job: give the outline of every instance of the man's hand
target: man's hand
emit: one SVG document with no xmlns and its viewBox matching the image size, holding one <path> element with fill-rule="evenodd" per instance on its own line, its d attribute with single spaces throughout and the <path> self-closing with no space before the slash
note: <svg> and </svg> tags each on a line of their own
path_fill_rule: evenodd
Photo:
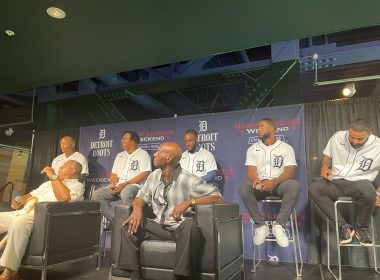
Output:
<svg viewBox="0 0 380 280">
<path fill-rule="evenodd" d="M 261 188 L 262 190 L 267 192 L 271 191 L 276 184 L 276 181 L 273 179 L 269 180 L 267 180 L 262 182 L 262 188 Z"/>
<path fill-rule="evenodd" d="M 377 196 L 376 199 L 376 207 L 380 207 L 380 196 Z"/>
<path fill-rule="evenodd" d="M 256 185 L 260 184 L 261 186 L 262 184 L 262 183 L 258 178 L 256 179 L 252 182 L 252 188 L 255 189 L 256 189 Z"/>
<path fill-rule="evenodd" d="M 20 208 L 22 206 L 21 201 L 19 202 L 16 201 L 16 199 L 13 199 L 11 203 L 11 207 L 16 210 Z"/>
<path fill-rule="evenodd" d="M 184 212 L 191 206 L 191 200 L 186 200 L 176 206 L 173 210 L 173 211 L 172 215 L 174 220 L 178 222 L 182 220 L 181 217 Z"/>
<path fill-rule="evenodd" d="M 328 177 L 332 175 L 332 169 L 325 166 L 322 166 L 321 169 L 320 176 L 326 179 L 328 179 Z"/>
<path fill-rule="evenodd" d="M 55 172 L 53 168 L 48 166 L 44 168 L 43 168 L 41 172 L 41 174 L 45 173 L 48 177 L 50 180 L 55 174 Z"/>
<path fill-rule="evenodd" d="M 109 192 L 113 194 L 117 194 L 120 193 L 123 188 L 126 187 L 127 183 L 121 183 L 116 186 L 117 187 L 111 188 L 109 190 Z"/>
<path fill-rule="evenodd" d="M 123 226 L 127 226 L 128 228 L 128 232 L 132 234 L 136 233 L 139 229 L 141 225 L 142 219 L 142 210 L 141 208 L 137 208 L 136 210 L 134 209 L 130 216 L 122 223 Z"/>
</svg>

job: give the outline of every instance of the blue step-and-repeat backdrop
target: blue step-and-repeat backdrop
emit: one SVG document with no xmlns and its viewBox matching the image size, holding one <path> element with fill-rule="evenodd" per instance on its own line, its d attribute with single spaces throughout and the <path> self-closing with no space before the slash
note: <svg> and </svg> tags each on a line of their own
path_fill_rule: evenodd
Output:
<svg viewBox="0 0 380 280">
<path fill-rule="evenodd" d="M 198 131 L 200 145 L 213 153 L 217 161 L 218 171 L 215 179 L 226 202 L 234 202 L 239 203 L 244 225 L 244 242 L 245 258 L 252 258 L 252 234 L 251 219 L 239 197 L 238 189 L 241 183 L 247 179 L 245 163 L 246 153 L 249 146 L 259 140 L 256 129 L 258 121 L 262 118 L 269 117 L 277 120 L 277 129 L 276 134 L 277 138 L 289 143 L 294 148 L 298 165 L 296 176 L 302 187 L 301 195 L 297 205 L 297 215 L 301 239 L 301 245 L 304 261 L 307 261 L 307 243 L 305 213 L 307 202 L 307 191 L 304 128 L 304 114 L 303 105 L 293 105 L 289 106 L 274 107 L 252 110 L 171 118 L 82 127 L 80 133 L 79 151 L 88 157 L 89 165 L 89 175 L 87 179 L 87 184 L 93 184 L 99 187 L 107 184 L 109 176 L 116 154 L 122 151 L 120 144 L 121 133 L 126 130 L 132 130 L 137 132 L 141 139 L 139 146 L 149 152 L 151 157 L 161 142 L 172 141 L 179 143 L 184 149 L 183 140 L 183 132 L 188 129 L 194 129 Z M 281 261 L 294 261 L 292 245 L 285 249 L 279 247 L 273 242 L 265 242 L 256 252 L 256 256 L 262 259 Z M 272 220 L 278 209 L 265 206 L 264 212 L 268 220 Z"/>
</svg>

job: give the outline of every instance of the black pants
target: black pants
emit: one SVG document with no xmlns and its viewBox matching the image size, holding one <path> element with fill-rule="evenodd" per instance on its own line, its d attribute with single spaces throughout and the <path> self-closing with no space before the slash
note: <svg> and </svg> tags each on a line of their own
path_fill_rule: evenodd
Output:
<svg viewBox="0 0 380 280">
<path fill-rule="evenodd" d="M 374 210 L 375 206 L 376 194 L 373 184 L 369 180 L 350 181 L 343 179 L 337 179 L 330 181 L 332 182 L 323 179 L 319 179 L 310 184 L 309 193 L 310 197 L 330 220 L 335 220 L 334 211 L 334 202 L 341 196 L 351 196 L 357 203 L 357 223 L 359 227 L 368 228 L 370 216 Z M 338 211 L 338 224 L 341 226 L 347 223 Z"/>
<path fill-rule="evenodd" d="M 195 264 L 196 254 L 200 240 L 201 234 L 200 230 L 194 219 L 186 219 L 175 229 L 164 227 L 150 219 L 143 220 L 143 225 L 136 234 L 130 234 L 127 230 L 128 227 L 123 227 L 121 235 L 121 246 L 118 258 L 115 262 L 116 267 L 132 271 L 140 269 L 139 252 L 141 242 L 145 240 L 170 240 L 176 242 L 176 252 L 174 268 L 173 267 L 175 275 L 187 276 L 191 276 L 191 267 Z"/>
</svg>

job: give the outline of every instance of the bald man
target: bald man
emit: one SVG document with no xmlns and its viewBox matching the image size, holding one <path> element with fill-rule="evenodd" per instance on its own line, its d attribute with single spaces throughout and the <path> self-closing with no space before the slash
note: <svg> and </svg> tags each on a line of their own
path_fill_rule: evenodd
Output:
<svg viewBox="0 0 380 280">
<path fill-rule="evenodd" d="M 188 208 L 197 204 L 212 203 L 222 203 L 223 199 L 220 193 L 212 184 L 208 184 L 202 179 L 182 169 L 179 163 L 182 155 L 180 146 L 173 142 L 164 142 L 158 148 L 154 155 L 153 164 L 157 169 L 150 174 L 133 202 L 133 212 L 123 223 L 121 236 L 123 248 L 115 248 L 118 252 L 118 259 L 113 260 L 115 268 L 130 270 L 131 280 L 141 279 L 140 271 L 139 252 L 141 242 L 146 239 L 171 240 L 176 242 L 176 252 L 174 272 L 178 279 L 191 279 L 191 268 L 195 263 L 196 253 L 201 235 L 200 230 L 194 219 L 190 218 L 184 218 L 182 215 Z M 142 207 L 146 204 L 150 205 L 156 217 L 155 219 L 142 219 Z"/>
<path fill-rule="evenodd" d="M 59 168 L 65 163 L 70 160 L 74 160 L 81 164 L 82 166 L 82 174 L 79 179 L 80 181 L 84 180 L 84 176 L 88 175 L 88 163 L 86 157 L 82 154 L 78 152 L 75 151 L 75 146 L 76 144 L 74 139 L 70 136 L 65 136 L 60 139 L 60 148 L 62 152 L 63 153 L 53 159 L 52 164 L 53 165 L 51 165 L 54 170 L 56 174 L 58 174 Z"/>
<path fill-rule="evenodd" d="M 40 185 L 37 189 L 21 197 L 19 201 L 13 200 L 11 206 L 16 211 L 4 212 L 0 212 L 0 234 L 8 232 L 6 245 L 0 260 L 0 266 L 5 267 L 4 271 L 0 276 L 0 280 L 14 280 L 19 279 L 18 270 L 28 242 L 33 227 L 34 217 L 34 209 L 28 212 L 24 211 L 20 208 L 25 205 L 28 199 L 32 198 L 37 198 L 38 202 L 62 202 L 83 200 L 84 186 L 78 180 L 82 168 L 81 164 L 73 160 L 69 160 L 61 166 L 57 176 L 52 167 L 46 167 L 40 172 L 47 175 L 50 180 Z"/>
</svg>

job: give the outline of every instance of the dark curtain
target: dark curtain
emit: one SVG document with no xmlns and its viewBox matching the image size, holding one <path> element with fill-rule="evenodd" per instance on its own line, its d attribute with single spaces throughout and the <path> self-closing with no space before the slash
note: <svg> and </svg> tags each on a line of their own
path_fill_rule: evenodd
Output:
<svg viewBox="0 0 380 280">
<path fill-rule="evenodd" d="M 27 193 L 34 189 L 47 180 L 46 175 L 41 175 L 40 172 L 45 166 L 51 166 L 52 161 L 57 155 L 61 154 L 59 143 L 59 140 L 64 136 L 68 135 L 73 137 L 76 141 L 77 144 L 79 140 L 79 134 L 80 128 L 69 128 L 65 129 L 46 131 L 41 131 L 35 132 L 34 143 L 32 153 L 31 164 L 30 177 L 27 183 Z"/>
<path fill-rule="evenodd" d="M 380 97 L 369 97 L 367 98 L 359 98 L 325 101 L 315 103 L 305 104 L 306 153 L 308 170 L 308 178 L 310 184 L 314 177 L 319 177 L 322 155 L 324 149 L 329 139 L 336 131 L 343 130 L 347 130 L 350 122 L 359 117 L 367 118 L 370 122 L 373 133 L 378 136 L 380 135 Z M 309 219 L 310 223 L 309 242 L 309 263 L 327 263 L 326 244 L 326 218 L 313 203 L 309 200 Z M 341 248 L 343 264 L 355 266 L 373 266 L 373 251 L 361 247 Z M 375 227 L 380 236 L 380 217 L 379 210 L 375 210 L 374 217 Z M 345 207 L 341 210 L 348 216 L 347 219 L 354 219 L 354 207 Z M 332 256 L 332 263 L 337 263 L 337 247 L 334 245 L 331 248 Z M 334 244 L 335 234 L 330 234 L 330 241 Z M 330 222 L 330 233 L 335 231 Z"/>
</svg>

